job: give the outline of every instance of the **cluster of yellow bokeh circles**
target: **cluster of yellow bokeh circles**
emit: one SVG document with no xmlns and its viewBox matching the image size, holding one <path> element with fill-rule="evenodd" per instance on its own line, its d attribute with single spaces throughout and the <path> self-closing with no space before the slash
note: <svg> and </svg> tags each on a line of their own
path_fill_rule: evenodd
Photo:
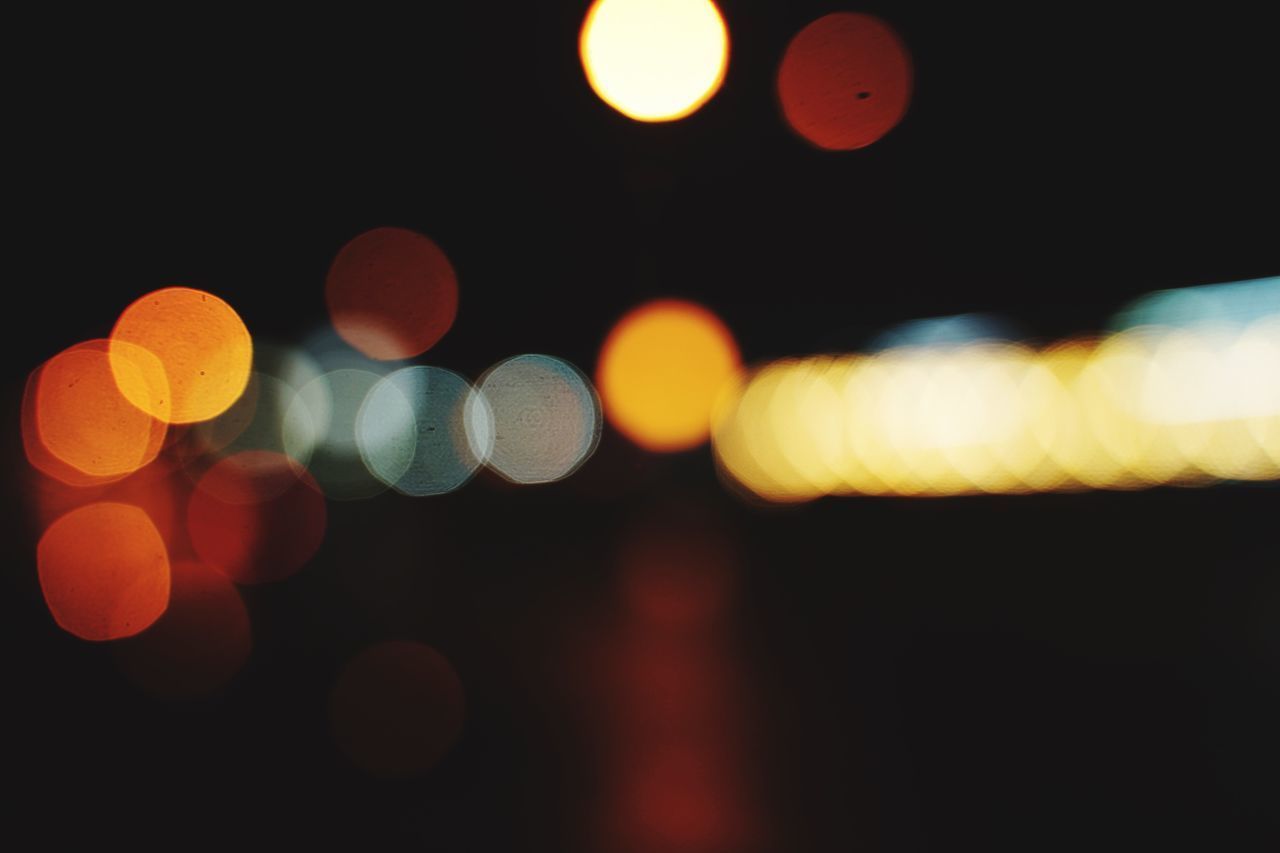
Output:
<svg viewBox="0 0 1280 853">
<path fill-rule="evenodd" d="M 713 443 L 720 470 L 751 493 L 771 501 L 791 502 L 842 494 L 926 496 L 1092 489 L 1134 489 L 1163 484 L 1198 485 L 1220 480 L 1264 480 L 1280 477 L 1280 316 L 1272 315 L 1241 327 L 1133 328 L 1104 338 L 1069 340 L 1040 350 L 1008 342 L 976 342 L 945 346 L 903 346 L 870 355 L 823 356 L 777 361 L 757 370 L 723 394 L 714 418 Z"/>
</svg>

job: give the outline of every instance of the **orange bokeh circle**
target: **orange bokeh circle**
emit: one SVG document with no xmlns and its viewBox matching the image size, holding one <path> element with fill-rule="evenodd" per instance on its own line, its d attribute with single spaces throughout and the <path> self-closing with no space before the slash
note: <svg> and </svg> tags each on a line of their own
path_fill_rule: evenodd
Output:
<svg viewBox="0 0 1280 853">
<path fill-rule="evenodd" d="M 166 545 L 145 511 L 133 505 L 101 501 L 74 510 L 54 521 L 41 537 L 37 549 L 38 574 L 44 598 L 57 624 L 82 639 L 101 641 L 131 636 L 147 628 L 165 612 L 170 595 L 170 567 Z"/>
<path fill-rule="evenodd" d="M 739 351 L 730 331 L 716 315 L 698 304 L 668 298 L 646 304 L 628 313 L 613 328 L 602 347 L 596 377 L 605 415 L 614 426 L 642 447 L 657 451 L 683 450 L 701 444 L 709 435 L 712 409 L 723 387 L 737 375 L 741 366 Z"/>
<path fill-rule="evenodd" d="M 69 485 L 80 487 L 99 485 L 121 479 L 155 460 L 163 444 L 168 425 L 127 400 L 115 382 L 106 340 L 94 340 L 75 345 L 48 360 L 29 376 L 24 393 L 21 418 L 24 449 L 29 462 L 40 472 Z M 165 410 L 162 403 L 168 396 L 164 375 L 154 373 L 158 362 L 147 352 L 127 345 L 121 349 L 121 366 L 133 379 L 138 394 L 146 394 L 160 412 Z M 139 377 L 149 374 L 156 383 L 148 387 Z"/>
<path fill-rule="evenodd" d="M 122 394 L 138 407 L 169 423 L 189 423 L 211 419 L 229 408 L 245 390 L 252 364 L 252 340 L 240 316 L 225 302 L 212 294 L 185 287 L 169 287 L 149 293 L 128 306 L 117 320 L 111 335 L 111 366 Z M 155 372 L 162 371 L 172 399 L 158 402 L 144 391 L 158 382 Z M 156 356 L 146 369 L 130 368 L 128 355 L 137 346 Z"/>
</svg>

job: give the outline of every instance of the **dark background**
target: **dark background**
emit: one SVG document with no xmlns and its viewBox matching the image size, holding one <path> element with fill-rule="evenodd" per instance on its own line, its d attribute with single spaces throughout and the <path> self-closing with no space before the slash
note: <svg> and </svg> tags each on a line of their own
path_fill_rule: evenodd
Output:
<svg viewBox="0 0 1280 853">
<path fill-rule="evenodd" d="M 5 389 L 10 492 L 2 607 L 5 822 L 11 839 L 33 833 L 49 845 L 342 844 L 446 850 L 588 850 L 593 749 L 576 727 L 573 657 L 607 604 L 620 545 L 641 520 L 689 513 L 728 535 L 737 568 L 735 655 L 749 682 L 765 850 L 824 851 L 1167 849 L 1276 850 L 1280 836 L 1280 595 L 1275 528 L 1280 493 L 1265 486 L 933 500 L 833 499 L 780 511 L 742 505 L 718 483 L 707 449 L 663 458 L 640 453 L 608 428 L 598 454 L 570 480 L 517 490 L 486 474 L 449 497 L 333 503 L 323 552 L 294 580 L 246 591 L 256 643 L 249 665 L 218 697 L 190 704 L 151 700 L 119 676 L 109 650 L 57 630 L 39 598 L 17 425 L 22 381 L 44 359 L 77 341 L 105 335 L 121 309 L 142 292 L 177 282 L 223 295 L 259 338 L 295 342 L 323 322 L 322 277 L 340 245 L 368 227 L 399 224 L 433 236 L 458 268 L 462 307 L 451 333 L 421 360 L 474 376 L 502 357 L 531 350 L 566 357 L 589 371 L 609 325 L 637 301 L 670 294 L 707 303 L 734 329 L 747 360 L 858 347 L 895 321 L 966 311 L 999 312 L 1034 341 L 1097 329 L 1126 301 L 1149 290 L 1280 274 L 1275 43 L 1261 4 L 1245 15 L 1217 6 L 1143 13 L 1099 5 L 725 3 L 733 50 L 723 90 L 698 113 L 672 125 L 640 125 L 612 111 L 587 88 L 576 50 L 585 3 L 445 4 L 278 15 L 208 6 L 177 13 L 71 12 L 11 29 L 20 64 L 7 129 L 18 222 L 12 233 Z M 328 738 L 323 704 L 340 663 L 366 643 L 394 637 L 427 641 L 452 659 L 468 692 L 466 733 L 440 766 L 413 782 L 374 782 L 348 764 Z M 898 29 L 915 58 L 916 95 L 903 124 L 870 148 L 838 156 L 811 149 L 784 126 L 771 84 L 786 40 L 817 15 L 843 7 L 878 13 Z"/>
</svg>

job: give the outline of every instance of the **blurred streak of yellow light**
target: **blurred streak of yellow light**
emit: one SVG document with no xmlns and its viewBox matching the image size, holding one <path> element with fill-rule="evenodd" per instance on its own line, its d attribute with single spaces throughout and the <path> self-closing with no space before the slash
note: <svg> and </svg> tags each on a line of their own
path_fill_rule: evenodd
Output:
<svg viewBox="0 0 1280 853">
<path fill-rule="evenodd" d="M 774 432 L 775 426 L 770 416 L 777 387 L 787 375 L 788 363 L 777 363 L 768 366 L 751 382 L 741 400 L 739 414 L 743 420 L 745 453 L 768 474 L 758 482 L 759 493 L 774 500 L 789 501 L 807 495 L 809 488 L 789 464 L 778 446 Z M 755 489 L 755 484 L 747 483 Z"/>
<path fill-rule="evenodd" d="M 737 386 L 716 422 L 715 449 L 723 470 L 751 491 L 773 501 L 802 501 L 828 494 L 950 495 L 977 492 L 1011 493 L 1082 488 L 1129 489 L 1161 484 L 1199 484 L 1220 479 L 1253 480 L 1280 478 L 1280 320 L 1265 317 L 1244 328 L 1133 328 L 1101 340 L 1072 340 L 1035 352 L 1019 345 L 999 343 L 898 347 L 870 356 L 794 358 L 767 364 Z"/>
<path fill-rule="evenodd" d="M 185 287 L 168 287 L 148 294 L 135 301 L 122 312 L 111 334 L 111 366 L 121 393 L 131 402 L 154 417 L 173 423 L 189 423 L 211 419 L 230 407 L 247 387 L 252 363 L 252 341 L 239 315 L 225 302 L 212 294 Z M 129 356 L 137 346 L 155 355 L 164 376 L 172 398 L 156 402 L 151 389 L 161 386 L 158 377 L 138 373 L 139 359 Z"/>
<path fill-rule="evenodd" d="M 595 0 L 584 21 L 579 40 L 580 55 L 589 84 L 602 100 L 631 119 L 648 122 L 673 121 L 693 113 L 716 93 L 724 78 L 728 60 L 729 42 L 726 26 L 715 3 L 710 0 Z"/>
<path fill-rule="evenodd" d="M 712 436 L 718 461 L 722 469 L 735 481 L 751 493 L 771 501 L 786 502 L 789 498 L 788 493 L 764 464 L 757 460 L 749 439 L 758 444 L 762 433 L 768 428 L 766 419 L 770 389 L 767 385 L 744 377 L 725 387 L 713 410 L 713 427 Z"/>
<path fill-rule="evenodd" d="M 653 451 L 676 451 L 695 447 L 708 439 L 711 411 L 719 392 L 741 369 L 739 350 L 729 330 L 717 316 L 699 304 L 669 299 L 647 303 L 626 314 L 615 326 L 603 344 L 597 369 L 597 381 L 605 415 L 612 424 L 638 445 Z"/>
<path fill-rule="evenodd" d="M 1038 361 L 1044 372 L 1044 405 L 1033 420 L 1031 429 L 1053 465 L 1062 472 L 1064 484 L 1071 483 L 1084 487 L 1106 488 L 1119 479 L 1123 471 L 1122 466 L 1101 447 L 1092 431 L 1079 402 L 1081 398 L 1079 387 L 1095 346 L 1092 341 L 1069 341 L 1041 352 Z"/>
<path fill-rule="evenodd" d="M 840 488 L 843 451 L 843 436 L 840 427 L 842 416 L 840 397 L 826 376 L 831 364 L 830 359 L 820 358 L 799 363 L 790 369 L 777 388 L 772 403 L 771 420 L 780 450 L 792 469 L 811 491 L 820 494 L 828 494 Z"/>
<path fill-rule="evenodd" d="M 1120 471 L 1110 486 L 1117 488 L 1133 488 L 1177 480 L 1193 470 L 1178 445 L 1173 430 L 1161 428 L 1146 418 L 1142 406 L 1144 391 L 1151 383 L 1156 340 L 1141 329 L 1134 329 L 1107 338 L 1094 351 L 1082 375 L 1078 399 L 1084 410 L 1086 421 L 1102 447 L 1118 464 Z"/>
</svg>

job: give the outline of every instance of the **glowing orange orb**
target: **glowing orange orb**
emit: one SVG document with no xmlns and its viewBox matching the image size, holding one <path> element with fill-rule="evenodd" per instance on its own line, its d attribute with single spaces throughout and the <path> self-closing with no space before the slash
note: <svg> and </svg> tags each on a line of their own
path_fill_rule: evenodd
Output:
<svg viewBox="0 0 1280 853">
<path fill-rule="evenodd" d="M 110 640 L 130 636 L 144 630 L 163 614 L 168 604 L 170 591 L 170 568 L 167 550 L 154 524 L 142 509 L 128 504 L 100 502 L 71 511 L 51 524 L 37 544 L 37 561 L 40 584 L 47 604 L 56 622 L 68 632 L 87 640 Z"/>
<path fill-rule="evenodd" d="M 739 351 L 730 331 L 712 312 L 696 304 L 677 300 L 663 300 L 646 304 L 630 312 L 617 323 L 604 343 L 597 369 L 597 381 L 605 414 L 612 424 L 640 446 L 657 451 L 677 451 L 697 446 L 708 438 L 712 409 L 722 388 L 738 374 L 741 366 Z"/>
<path fill-rule="evenodd" d="M 119 317 L 111 335 L 111 366 L 121 392 L 137 407 L 169 423 L 189 423 L 211 419 L 230 407 L 246 388 L 252 364 L 252 343 L 248 330 L 236 312 L 227 303 L 212 294 L 185 287 L 171 287 L 152 292 L 131 304 Z M 155 370 L 163 370 L 172 399 L 157 402 L 150 390 L 158 385 Z M 129 356 L 137 346 L 153 354 L 158 361 L 147 368 Z"/>
<path fill-rule="evenodd" d="M 587 14 L 580 35 L 580 55 L 590 85 L 601 99 L 631 119 L 650 122 L 675 120 L 693 113 L 716 93 L 724 78 L 728 60 L 729 35 L 716 4 L 710 0 L 596 0 Z"/>
<path fill-rule="evenodd" d="M 802 29 L 787 46 L 779 71 L 776 85 L 785 119 L 796 132 L 819 148 L 831 150 L 852 150 L 870 145 L 890 131 L 905 116 L 912 89 L 912 62 L 902 41 L 889 25 L 872 15 L 842 12 L 823 16 Z"/>
<path fill-rule="evenodd" d="M 345 341 L 369 357 L 381 360 L 407 359 L 419 355 L 438 342 L 452 326 L 458 310 L 458 285 L 455 272 L 445 253 L 429 238 L 404 228 L 381 227 L 363 233 L 346 244 L 333 261 L 326 280 L 326 301 L 334 328 Z"/>
<path fill-rule="evenodd" d="M 107 341 L 97 340 L 76 345 L 53 357 L 30 376 L 24 396 L 22 412 L 22 428 L 25 452 L 32 465 L 43 473 L 66 484 L 80 487 L 98 485 L 125 477 L 156 459 L 167 431 L 166 423 L 133 404 L 122 394 L 114 377 Z M 119 355 L 121 371 L 127 374 L 137 395 L 144 396 L 155 411 L 167 413 L 168 387 L 158 362 L 149 352 L 124 344 Z"/>
</svg>

